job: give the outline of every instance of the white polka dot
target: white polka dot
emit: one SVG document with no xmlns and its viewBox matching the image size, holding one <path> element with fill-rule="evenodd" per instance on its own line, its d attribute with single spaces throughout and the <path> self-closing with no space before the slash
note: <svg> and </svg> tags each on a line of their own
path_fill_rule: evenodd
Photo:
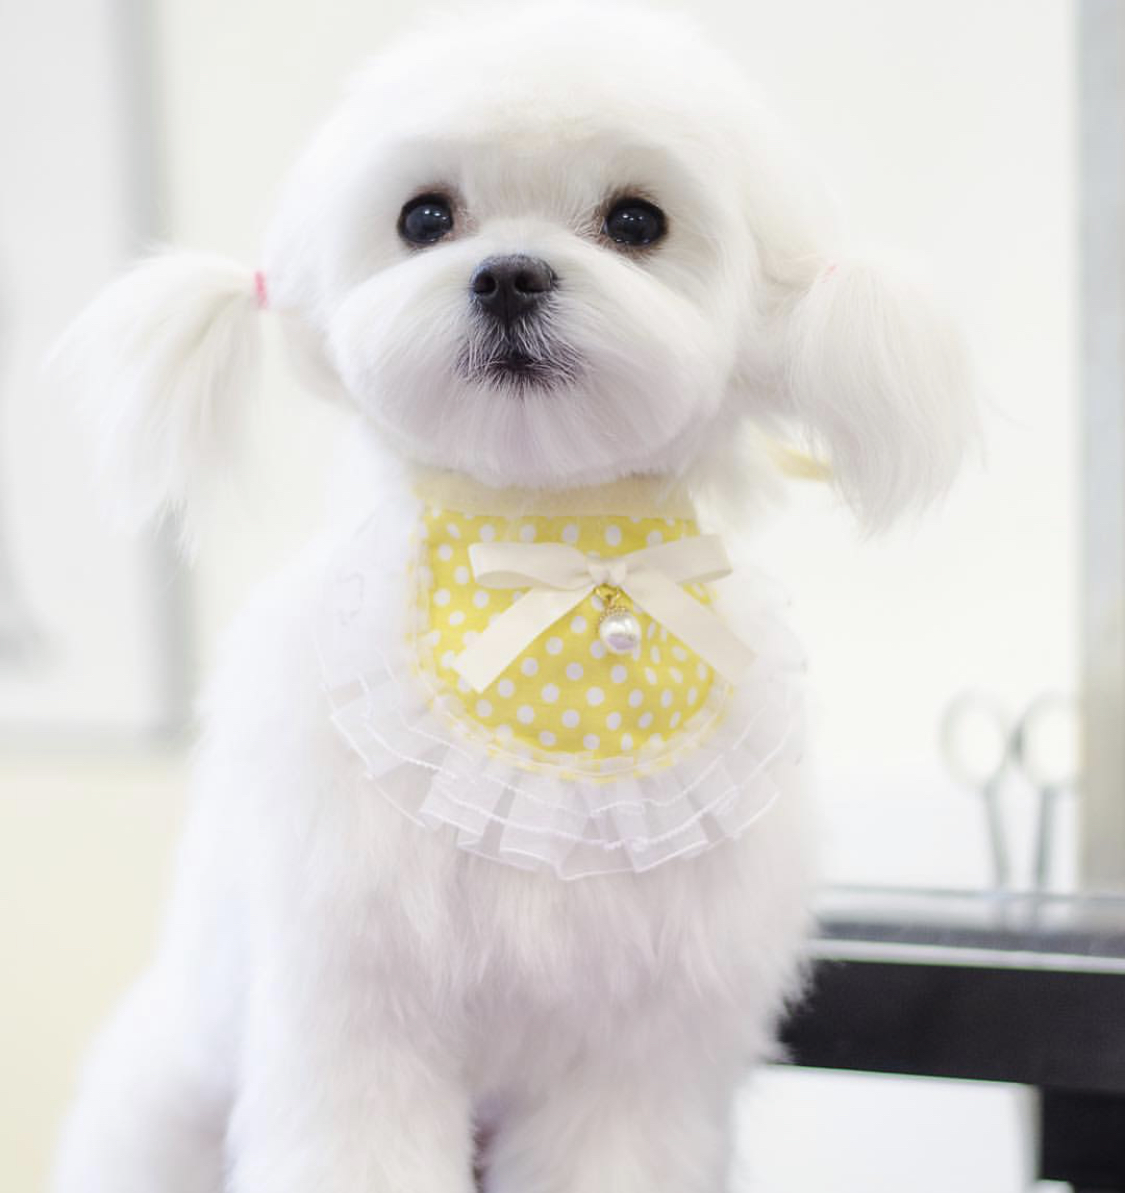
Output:
<svg viewBox="0 0 1125 1193">
<path fill-rule="evenodd" d="M 577 541 L 579 534 L 578 526 L 574 524 L 568 524 L 563 529 L 561 533 L 561 537 L 564 543 L 572 544 Z"/>
<path fill-rule="evenodd" d="M 706 665 L 702 663 L 698 663 L 696 670 L 697 676 L 700 680 L 705 680 L 708 675 L 708 669 Z"/>
<path fill-rule="evenodd" d="M 592 607 L 599 613 L 604 612 L 606 606 L 604 600 L 596 594 L 593 594 L 590 599 Z"/>
<path fill-rule="evenodd" d="M 482 699 L 476 703 L 476 711 L 479 716 L 484 717 L 489 717 L 492 713 L 493 709 L 491 704 L 488 700 Z"/>
<path fill-rule="evenodd" d="M 698 692 L 697 688 L 693 687 L 689 689 L 686 697 L 688 705 L 691 706 L 695 704 L 698 698 Z"/>
<path fill-rule="evenodd" d="M 621 746 L 623 750 L 628 751 L 632 749 L 633 745 L 633 737 L 629 734 L 624 734 L 621 739 Z"/>
<path fill-rule="evenodd" d="M 497 691 L 499 695 L 505 698 L 509 698 L 514 694 L 515 686 L 512 680 L 508 679 L 502 679 L 497 685 Z"/>
<path fill-rule="evenodd" d="M 643 694 L 641 690 L 637 689 L 633 689 L 629 694 L 628 699 L 628 703 L 630 707 L 637 708 L 643 703 Z"/>
<path fill-rule="evenodd" d="M 590 645 L 590 653 L 594 658 L 599 659 L 605 657 L 606 653 L 606 647 L 599 639 L 595 638 Z"/>
<path fill-rule="evenodd" d="M 576 662 L 572 662 L 566 666 L 566 675 L 569 680 L 576 681 L 582 678 L 584 671 L 582 665 Z"/>
<path fill-rule="evenodd" d="M 688 660 L 688 652 L 682 647 L 677 645 L 672 647 L 672 652 L 673 656 L 677 661 L 684 662 Z"/>
<path fill-rule="evenodd" d="M 663 535 L 661 531 L 657 530 L 651 530 L 646 537 L 646 542 L 648 546 L 656 546 L 663 542 Z"/>
<path fill-rule="evenodd" d="M 661 695 L 660 701 L 662 708 L 668 708 L 671 706 L 673 698 L 673 692 L 669 689 L 664 689 Z"/>
<path fill-rule="evenodd" d="M 470 645 L 479 635 L 478 631 L 468 630 L 462 636 L 462 643 L 466 646 Z"/>
<path fill-rule="evenodd" d="M 649 738 L 648 743 L 651 748 L 663 744 L 663 736 L 659 733 L 654 733 Z"/>
<path fill-rule="evenodd" d="M 672 716 L 670 720 L 670 726 L 675 729 L 679 724 L 681 720 L 681 713 L 677 710 Z"/>
<path fill-rule="evenodd" d="M 530 677 L 536 675 L 539 669 L 537 660 L 528 656 L 521 662 L 521 671 L 523 675 Z"/>
<path fill-rule="evenodd" d="M 577 727 L 580 721 L 579 712 L 572 710 L 567 710 L 562 715 L 561 720 L 563 725 L 572 729 Z"/>
<path fill-rule="evenodd" d="M 522 542 L 528 543 L 534 541 L 536 534 L 536 527 L 531 523 L 520 526 L 519 537 Z"/>
<path fill-rule="evenodd" d="M 646 681 L 651 685 L 655 685 L 657 682 L 657 672 L 651 667 L 645 667 L 644 672 Z"/>
<path fill-rule="evenodd" d="M 578 615 L 573 618 L 570 624 L 571 631 L 575 633 L 581 633 L 585 631 L 588 624 L 585 617 Z"/>
<path fill-rule="evenodd" d="M 616 683 L 622 683 L 626 680 L 628 673 L 627 669 L 624 665 L 618 664 L 611 669 L 611 679 Z"/>
<path fill-rule="evenodd" d="M 549 683 L 541 689 L 541 697 L 545 703 L 553 703 L 557 701 L 560 693 L 558 686 L 553 683 Z"/>
<path fill-rule="evenodd" d="M 600 744 L 600 740 L 598 736 L 594 734 L 586 734 L 583 739 L 583 744 L 585 748 L 592 751 L 597 749 Z"/>
<path fill-rule="evenodd" d="M 640 716 L 638 723 L 641 729 L 647 729 L 652 724 L 653 718 L 653 712 L 645 712 Z"/>
<path fill-rule="evenodd" d="M 459 626 L 465 621 L 465 613 L 460 610 L 456 610 L 451 612 L 448 619 L 451 626 Z"/>
<path fill-rule="evenodd" d="M 473 601 L 474 606 L 480 609 L 485 608 L 489 603 L 490 599 L 490 595 L 485 589 L 479 589 L 474 594 Z"/>
<path fill-rule="evenodd" d="M 557 655 L 561 652 L 563 645 L 562 640 L 557 637 L 551 637 L 546 641 L 545 648 L 550 655 Z"/>
<path fill-rule="evenodd" d="M 684 678 L 683 672 L 679 668 L 671 667 L 670 670 L 670 674 L 674 682 L 678 684 L 683 682 Z"/>
<path fill-rule="evenodd" d="M 539 733 L 538 737 L 541 745 L 548 748 L 556 744 L 557 739 L 555 734 L 547 729 Z"/>
<path fill-rule="evenodd" d="M 514 735 L 511 726 L 506 724 L 501 724 L 495 731 L 496 737 L 502 741 L 509 741 Z"/>
<path fill-rule="evenodd" d="M 668 638 L 668 633 L 667 628 L 661 627 L 659 634 L 659 638 L 662 643 L 667 642 Z"/>
<path fill-rule="evenodd" d="M 470 579 L 470 572 L 468 567 L 462 565 L 455 568 L 454 575 L 455 582 L 461 585 L 467 584 Z"/>
<path fill-rule="evenodd" d="M 496 534 L 495 527 L 488 523 L 484 523 L 479 529 L 478 534 L 481 541 L 485 542 L 489 542 L 494 539 Z"/>
<path fill-rule="evenodd" d="M 446 606 L 450 603 L 451 595 L 449 591 L 443 588 L 438 590 L 433 597 L 434 604 L 440 607 Z"/>
<path fill-rule="evenodd" d="M 612 731 L 616 731 L 620 727 L 622 720 L 622 714 L 616 711 L 609 714 L 606 719 L 606 727 Z"/>
<path fill-rule="evenodd" d="M 438 547 L 437 556 L 441 561 L 446 562 L 452 558 L 453 553 L 453 549 L 449 544 L 443 543 Z"/>
<path fill-rule="evenodd" d="M 622 532 L 619 526 L 611 525 L 605 528 L 604 536 L 607 543 L 612 546 L 619 546 L 622 540 Z"/>
<path fill-rule="evenodd" d="M 452 669 L 456 656 L 455 652 L 451 650 L 447 650 L 442 656 L 441 661 L 442 666 L 448 669 Z"/>
<path fill-rule="evenodd" d="M 535 718 L 535 713 L 533 708 L 529 705 L 521 705 L 517 711 L 517 719 L 523 724 L 529 724 L 533 722 Z"/>
<path fill-rule="evenodd" d="M 656 632 L 657 626 L 655 622 L 650 622 L 647 628 L 646 637 L 650 639 L 654 637 Z"/>
<path fill-rule="evenodd" d="M 651 660 L 655 663 L 660 663 L 661 659 L 661 653 L 658 646 L 653 646 L 650 650 L 650 654 Z"/>
<path fill-rule="evenodd" d="M 605 699 L 605 695 L 602 689 L 595 686 L 587 690 L 586 697 L 587 703 L 595 707 L 601 705 Z"/>
<path fill-rule="evenodd" d="M 464 677 L 460 677 L 457 682 L 457 690 L 467 695 L 472 689 L 470 684 Z"/>
<path fill-rule="evenodd" d="M 449 536 L 454 539 L 460 539 L 461 535 L 459 528 L 453 523 L 448 523 L 446 526 L 446 530 Z"/>
</svg>

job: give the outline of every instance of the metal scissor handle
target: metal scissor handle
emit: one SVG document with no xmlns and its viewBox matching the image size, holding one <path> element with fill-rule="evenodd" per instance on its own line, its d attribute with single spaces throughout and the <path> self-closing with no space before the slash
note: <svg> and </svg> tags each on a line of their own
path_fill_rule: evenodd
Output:
<svg viewBox="0 0 1125 1193">
<path fill-rule="evenodd" d="M 1033 874 L 1035 891 L 1043 891 L 1048 887 L 1058 796 L 1077 783 L 1079 771 L 1079 728 L 1077 703 L 1059 692 L 1048 692 L 1038 697 L 1028 706 L 1016 727 L 1013 738 L 1013 751 L 1021 770 L 1038 794 L 1038 801 Z"/>
<path fill-rule="evenodd" d="M 994 888 L 999 890 L 1008 887 L 1010 876 L 1010 862 L 999 799 L 1001 784 L 1012 758 L 1012 731 L 1009 717 L 1001 702 L 986 693 L 970 691 L 955 698 L 946 709 L 941 721 L 941 746 L 946 765 L 954 779 L 980 795 L 984 808 Z"/>
<path fill-rule="evenodd" d="M 1033 699 L 1017 719 L 1012 719 L 996 696 L 971 690 L 954 699 L 944 713 L 941 726 L 941 746 L 947 767 L 954 779 L 980 794 L 984 806 L 994 885 L 1003 890 L 1010 880 L 1010 860 L 999 800 L 1002 783 L 1011 769 L 1019 770 L 1038 795 L 1033 875 L 1036 890 L 1044 890 L 1048 884 L 1056 805 L 1060 794 L 1076 782 L 1078 775 L 1078 719 L 1076 701 L 1058 692 L 1048 692 Z"/>
</svg>

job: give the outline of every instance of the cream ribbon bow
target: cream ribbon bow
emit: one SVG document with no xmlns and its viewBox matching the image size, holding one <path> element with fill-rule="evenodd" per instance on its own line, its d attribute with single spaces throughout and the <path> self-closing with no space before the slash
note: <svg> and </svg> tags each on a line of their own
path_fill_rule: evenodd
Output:
<svg viewBox="0 0 1125 1193">
<path fill-rule="evenodd" d="M 589 556 L 566 544 L 473 543 L 468 550 L 476 583 L 491 589 L 530 588 L 455 658 L 453 666 L 478 693 L 484 691 L 535 639 L 601 585 L 619 588 L 651 617 L 674 634 L 728 680 L 736 683 L 756 656 L 718 617 L 679 587 L 686 582 L 708 582 L 730 574 L 731 567 L 719 536 L 711 534 L 682 539 L 610 558 Z"/>
</svg>

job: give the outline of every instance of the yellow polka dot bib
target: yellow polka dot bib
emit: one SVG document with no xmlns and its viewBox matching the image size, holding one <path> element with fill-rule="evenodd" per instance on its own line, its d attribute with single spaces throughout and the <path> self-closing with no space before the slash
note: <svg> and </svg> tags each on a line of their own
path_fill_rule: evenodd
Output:
<svg viewBox="0 0 1125 1193">
<path fill-rule="evenodd" d="M 533 758 L 544 752 L 583 764 L 627 757 L 653 757 L 706 707 L 715 680 L 709 666 L 640 608 L 632 607 L 640 628 L 640 643 L 628 654 L 610 653 L 598 634 L 599 623 L 607 610 L 606 598 L 595 591 L 542 634 L 481 693 L 473 693 L 454 667 L 458 654 L 490 625 L 504 607 L 522 598 L 523 590 L 491 590 L 475 582 L 468 548 L 473 544 L 505 538 L 524 543 L 562 542 L 588 555 L 614 556 L 698 534 L 695 521 L 687 517 L 649 517 L 604 514 L 487 516 L 427 505 L 421 528 L 415 600 L 425 650 L 419 654 L 420 667 L 461 717 L 475 721 L 483 736 L 497 743 L 524 747 L 524 757 Z M 707 606 L 711 599 L 704 585 L 692 585 L 692 596 Z"/>
<path fill-rule="evenodd" d="M 638 872 L 704 851 L 741 834 L 771 807 L 800 751 L 799 661 L 764 585 L 746 584 L 739 593 L 739 631 L 753 651 L 753 663 L 731 683 L 725 655 L 710 664 L 636 600 L 626 606 L 633 620 L 626 649 L 598 629 L 603 618 L 623 613 L 618 597 L 631 586 L 627 575 L 616 590 L 597 581 L 573 587 L 565 615 L 545 617 L 468 681 L 464 664 L 538 588 L 488 581 L 482 558 L 528 558 L 533 544 L 550 544 L 550 554 L 576 556 L 592 576 L 619 567 L 634 552 L 694 559 L 703 539 L 689 501 L 658 481 L 639 481 L 554 495 L 484 489 L 447 473 L 416 476 L 415 522 L 405 573 L 387 553 L 386 516 L 371 517 L 340 547 L 329 565 L 318 642 L 332 721 L 363 763 L 363 778 L 423 829 L 450 833 L 457 847 L 490 860 L 571 879 L 622 871 Z M 669 584 L 676 600 L 717 618 L 710 586 L 686 580 Z M 690 619 L 676 621 L 687 638 Z"/>
</svg>

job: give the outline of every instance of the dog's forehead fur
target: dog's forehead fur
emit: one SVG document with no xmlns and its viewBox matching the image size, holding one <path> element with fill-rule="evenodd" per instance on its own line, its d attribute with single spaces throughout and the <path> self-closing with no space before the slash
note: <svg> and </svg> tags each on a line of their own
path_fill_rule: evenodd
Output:
<svg viewBox="0 0 1125 1193">
<path fill-rule="evenodd" d="M 500 194 L 508 201 L 547 199 L 553 211 L 598 200 L 586 191 L 698 182 L 702 188 L 739 185 L 737 176 L 749 155 L 742 149 L 760 113 L 747 85 L 733 64 L 707 41 L 692 19 L 631 5 L 549 7 L 532 5 L 457 12 L 433 20 L 374 59 L 353 80 L 336 129 L 323 143 L 355 158 L 354 167 L 393 186 L 462 185 L 476 189 L 475 199 Z"/>
<path fill-rule="evenodd" d="M 584 4 L 549 8 L 539 4 L 460 12 L 430 23 L 373 60 L 352 82 L 352 99 L 380 114 L 396 129 L 444 130 L 463 141 L 501 137 L 512 143 L 548 130 L 554 142 L 581 142 L 605 132 L 641 134 L 658 130 L 661 141 L 678 134 L 703 141 L 723 132 L 750 97 L 746 83 L 731 61 L 707 41 L 695 22 L 683 16 L 646 8 L 611 4 L 600 9 Z"/>
</svg>

